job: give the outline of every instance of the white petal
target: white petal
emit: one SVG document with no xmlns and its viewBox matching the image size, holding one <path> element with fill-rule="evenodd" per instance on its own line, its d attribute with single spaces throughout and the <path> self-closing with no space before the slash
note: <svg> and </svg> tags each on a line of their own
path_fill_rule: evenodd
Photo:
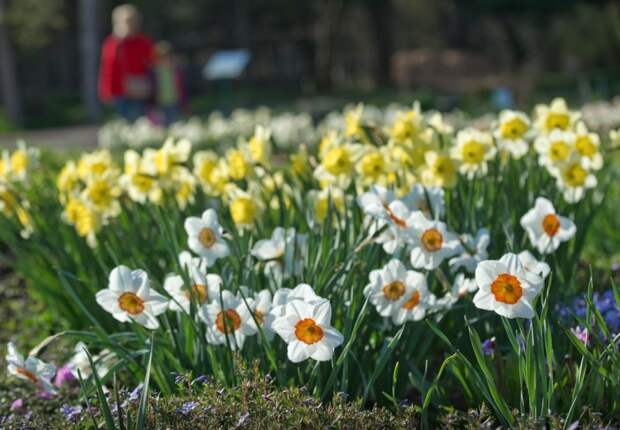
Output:
<svg viewBox="0 0 620 430">
<path fill-rule="evenodd" d="M 201 218 L 205 226 L 213 230 L 216 234 L 219 233 L 219 226 L 217 214 L 214 209 L 210 208 L 203 212 Z"/>
<path fill-rule="evenodd" d="M 155 330 L 159 328 L 159 323 L 156 317 L 150 313 L 144 310 L 141 314 L 129 317 L 139 324 L 143 325 L 146 329 Z"/>
<path fill-rule="evenodd" d="M 513 253 L 507 253 L 499 260 L 502 264 L 506 266 L 508 273 L 516 274 L 522 271 L 522 265 L 517 255 Z"/>
<path fill-rule="evenodd" d="M 204 227 L 204 223 L 200 218 L 194 217 L 190 217 L 185 220 L 184 226 L 186 231 L 189 236 L 197 236 Z"/>
<path fill-rule="evenodd" d="M 547 199 L 543 197 L 538 197 L 536 200 L 535 204 L 535 208 L 540 215 L 544 216 L 550 214 L 555 214 L 555 209 L 552 203 Z"/>
<path fill-rule="evenodd" d="M 110 272 L 109 277 L 109 289 L 116 291 L 126 291 L 130 288 L 131 280 L 131 270 L 127 267 L 122 265 L 115 268 Z"/>
<path fill-rule="evenodd" d="M 118 303 L 119 293 L 114 291 L 110 289 L 105 289 L 96 293 L 96 302 L 105 310 L 110 313 L 119 312 L 119 308 Z"/>
<path fill-rule="evenodd" d="M 304 343 L 298 340 L 294 340 L 288 344 L 287 351 L 287 355 L 290 361 L 294 363 L 298 363 L 305 360 L 310 356 L 311 352 L 309 347 Z"/>
<path fill-rule="evenodd" d="M 323 327 L 324 337 L 323 342 L 327 343 L 331 348 L 335 348 L 341 345 L 344 341 L 344 336 L 338 331 L 332 327 Z"/>
<path fill-rule="evenodd" d="M 332 312 L 330 302 L 327 300 L 325 300 L 314 307 L 313 316 L 316 323 L 321 326 L 325 325 L 329 325 L 331 321 L 331 314 Z"/>
<path fill-rule="evenodd" d="M 487 310 L 495 310 L 496 302 L 493 294 L 487 291 L 480 290 L 478 290 L 473 299 L 474 305 L 480 309 Z"/>
<path fill-rule="evenodd" d="M 169 303 L 168 299 L 162 295 L 156 292 L 151 290 L 148 298 L 145 302 L 146 305 L 150 307 L 151 312 L 155 315 L 158 315 L 166 311 Z"/>
<path fill-rule="evenodd" d="M 333 354 L 333 350 L 323 343 L 317 343 L 316 345 L 316 349 L 312 355 L 311 354 L 311 358 L 317 361 L 328 361 L 332 358 Z"/>
<path fill-rule="evenodd" d="M 480 289 L 485 289 L 488 291 L 491 283 L 496 279 L 499 274 L 508 272 L 506 266 L 499 261 L 490 260 L 486 260 L 479 263 L 476 269 L 475 274 L 476 283 Z"/>
<path fill-rule="evenodd" d="M 264 239 L 257 242 L 252 249 L 251 254 L 255 257 L 262 260 L 268 260 L 272 259 L 277 258 L 282 255 L 284 250 L 277 247 L 273 241 L 269 239 Z"/>
</svg>

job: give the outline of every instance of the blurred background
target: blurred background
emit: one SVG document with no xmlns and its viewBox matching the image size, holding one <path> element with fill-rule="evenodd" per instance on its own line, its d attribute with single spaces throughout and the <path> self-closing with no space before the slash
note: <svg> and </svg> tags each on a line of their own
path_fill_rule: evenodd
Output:
<svg viewBox="0 0 620 430">
<path fill-rule="evenodd" d="M 525 108 L 556 95 L 567 97 L 572 103 L 614 98 L 620 87 L 620 1 L 548 0 L 311 0 L 303 1 L 275 0 L 131 0 L 142 14 L 142 29 L 153 41 L 168 40 L 184 78 L 188 101 L 184 114 L 205 115 L 216 109 L 226 112 L 236 107 L 270 106 L 274 109 L 297 109 L 319 115 L 355 100 L 382 105 L 394 101 L 408 103 L 418 98 L 424 107 L 444 110 L 461 109 L 474 113 L 516 105 Z M 24 130 L 99 124 L 112 116 L 114 111 L 98 99 L 97 80 L 102 40 L 111 33 L 111 10 L 123 2 L 110 0 L 0 0 L 0 134 Z M 249 61 L 234 77 L 205 79 L 205 67 L 217 52 L 235 49 L 247 54 Z"/>
</svg>

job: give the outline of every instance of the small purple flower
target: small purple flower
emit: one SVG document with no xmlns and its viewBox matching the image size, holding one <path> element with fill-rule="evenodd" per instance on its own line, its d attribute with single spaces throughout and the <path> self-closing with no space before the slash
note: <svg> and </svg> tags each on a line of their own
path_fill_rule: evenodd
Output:
<svg viewBox="0 0 620 430">
<path fill-rule="evenodd" d="M 526 340 L 521 334 L 517 334 L 516 336 L 516 340 L 520 351 L 522 353 L 524 353 L 526 349 Z"/>
<path fill-rule="evenodd" d="M 496 345 L 496 339 L 497 338 L 493 337 L 492 338 L 484 340 L 482 343 L 482 350 L 484 355 L 489 356 L 493 355 L 495 353 Z"/>
<path fill-rule="evenodd" d="M 79 418 L 82 412 L 82 407 L 78 405 L 79 406 L 72 406 L 65 404 L 63 405 L 62 405 L 60 409 L 64 416 L 67 421 L 72 422 L 76 422 Z"/>
<path fill-rule="evenodd" d="M 204 384 L 208 383 L 209 379 L 210 378 L 206 375 L 200 375 L 191 382 L 191 385 L 198 384 Z"/>
<path fill-rule="evenodd" d="M 10 410 L 15 413 L 20 413 L 24 411 L 25 405 L 24 400 L 20 398 L 15 400 L 11 403 Z"/>
<path fill-rule="evenodd" d="M 47 391 L 40 391 L 36 393 L 36 396 L 41 399 L 47 400 L 51 400 L 54 396 L 55 395 L 51 392 Z"/>
<path fill-rule="evenodd" d="M 57 370 L 56 376 L 54 381 L 54 385 L 59 388 L 60 388 L 66 385 L 73 385 L 77 381 L 72 369 L 66 366 L 64 366 Z"/>
<path fill-rule="evenodd" d="M 587 328 L 582 328 L 578 326 L 571 328 L 571 333 L 582 343 L 587 347 L 589 342 L 589 334 Z"/>
<path fill-rule="evenodd" d="M 197 401 L 188 401 L 190 402 L 185 402 L 181 407 L 177 408 L 176 412 L 181 414 L 185 416 L 189 415 L 191 411 L 193 411 L 197 406 L 198 408 L 199 404 Z"/>
<path fill-rule="evenodd" d="M 249 417 L 250 415 L 248 411 L 240 416 L 236 425 L 236 428 L 238 428 L 244 425 Z"/>
<path fill-rule="evenodd" d="M 122 404 L 121 406 L 124 408 L 128 406 L 131 403 L 136 401 L 140 398 L 142 390 L 143 385 L 141 382 L 139 385 L 134 388 Z"/>
<path fill-rule="evenodd" d="M 173 373 L 173 374 L 175 377 L 175 384 L 179 385 L 180 384 L 184 383 L 187 379 L 187 376 L 183 374 L 179 374 Z"/>
</svg>

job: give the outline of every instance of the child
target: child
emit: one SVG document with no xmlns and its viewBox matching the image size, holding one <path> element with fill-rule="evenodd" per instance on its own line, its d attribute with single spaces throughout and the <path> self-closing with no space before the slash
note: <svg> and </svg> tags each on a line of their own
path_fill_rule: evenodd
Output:
<svg viewBox="0 0 620 430">
<path fill-rule="evenodd" d="M 156 107 L 160 110 L 163 117 L 163 122 L 165 126 L 169 126 L 180 119 L 181 114 L 181 110 L 185 103 L 185 92 L 182 74 L 174 59 L 171 45 L 167 42 L 163 41 L 158 43 L 155 48 L 155 61 L 153 69 L 154 91 L 155 101 Z"/>
</svg>

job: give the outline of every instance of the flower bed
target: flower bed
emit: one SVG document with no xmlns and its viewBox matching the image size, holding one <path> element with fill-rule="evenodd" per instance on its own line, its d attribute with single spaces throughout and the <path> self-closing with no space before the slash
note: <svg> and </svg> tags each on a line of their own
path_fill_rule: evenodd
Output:
<svg viewBox="0 0 620 430">
<path fill-rule="evenodd" d="M 118 373 L 133 384 L 142 382 L 168 397 L 177 391 L 175 375 L 191 372 L 232 387 L 238 386 L 237 368 L 253 365 L 281 386 L 305 386 L 315 398 L 326 400 L 341 392 L 365 401 L 398 406 L 403 398 L 419 406 L 421 421 L 450 403 L 465 408 L 487 404 L 498 423 L 516 426 L 515 408 L 534 421 L 555 414 L 571 422 L 586 405 L 614 417 L 619 413 L 618 293 L 614 286 L 586 283 L 578 265 L 594 217 L 617 187 L 608 160 L 618 134 L 600 138 L 560 98 L 537 107 L 531 118 L 521 111 L 502 111 L 487 129 L 451 126 L 439 113 L 422 113 L 418 105 L 385 116 L 369 117 L 361 104 L 342 115 L 330 114 L 318 129 L 308 126 L 303 143 L 282 145 L 269 127 L 258 125 L 248 139 L 243 130 L 219 151 L 203 149 L 200 139 L 170 137 L 160 146 L 126 150 L 122 157 L 103 148 L 68 161 L 58 170 L 25 146 L 3 156 L 0 196 L 4 215 L 0 236 L 15 258 L 15 268 L 27 281 L 30 294 L 43 304 L 63 332 L 46 340 L 25 357 L 11 344 L 7 357 L 9 373 L 57 396 L 58 390 L 50 382 L 55 369 L 36 357 L 62 337 L 83 341 L 64 367 L 82 381 L 82 395 L 96 387 L 101 404 L 109 401 L 102 392 Z M 607 308 L 602 310 L 594 288 L 609 288 Z M 581 293 L 585 304 L 578 313 L 565 304 Z"/>
</svg>

